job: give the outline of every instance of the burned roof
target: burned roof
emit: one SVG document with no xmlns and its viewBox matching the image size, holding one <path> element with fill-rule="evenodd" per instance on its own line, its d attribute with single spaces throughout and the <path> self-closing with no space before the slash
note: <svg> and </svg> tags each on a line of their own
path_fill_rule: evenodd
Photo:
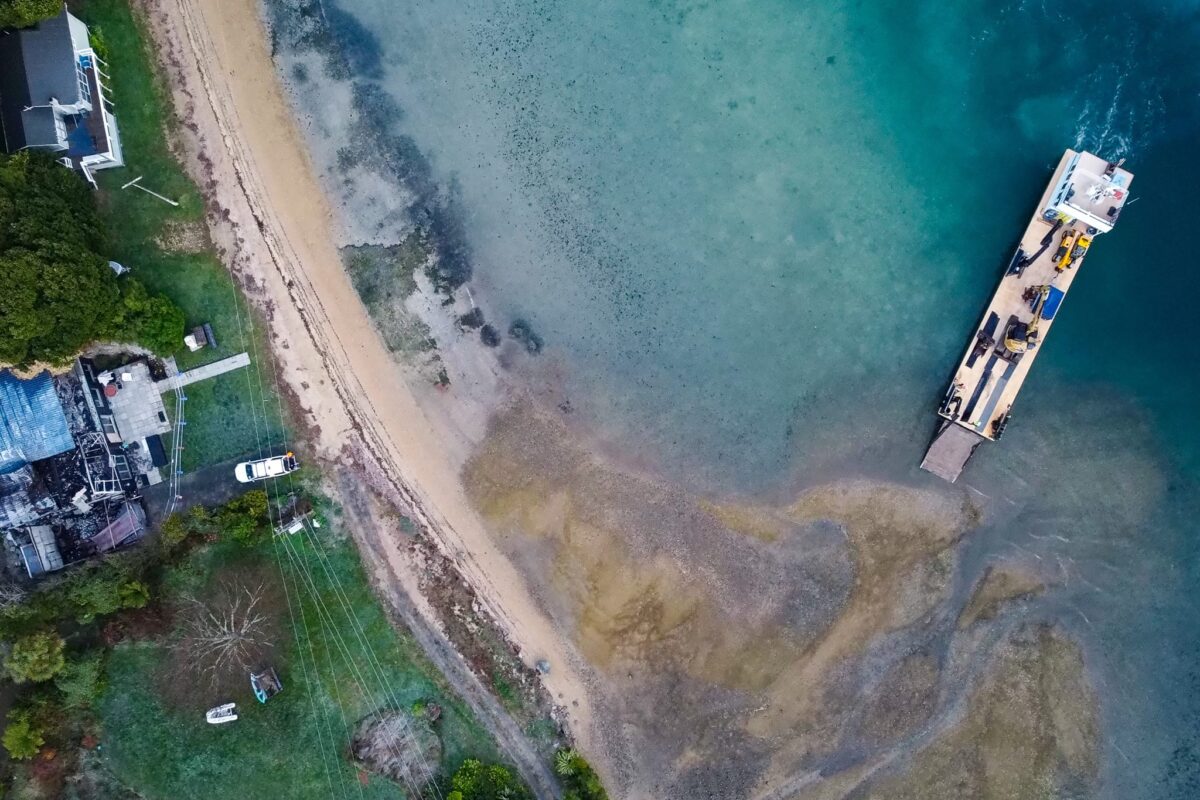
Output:
<svg viewBox="0 0 1200 800">
<path fill-rule="evenodd" d="M 34 522 L 50 512 L 56 510 L 57 505 L 29 464 L 23 464 L 0 475 L 0 529 L 6 529 Z"/>
<path fill-rule="evenodd" d="M 146 521 L 145 514 L 140 505 L 133 503 L 125 503 L 116 513 L 109 524 L 88 540 L 95 546 L 97 552 L 109 552 L 139 537 L 145 526 Z"/>
<path fill-rule="evenodd" d="M 55 536 L 50 526 L 38 525 L 30 527 L 24 535 L 14 540 L 18 546 L 29 576 L 34 578 L 46 573 L 62 569 L 64 564 Z"/>
<path fill-rule="evenodd" d="M 50 374 L 46 372 L 27 380 L 19 379 L 7 369 L 0 373 L 0 473 L 8 472 L 24 464 L 53 456 L 73 449 L 75 444 Z"/>
</svg>

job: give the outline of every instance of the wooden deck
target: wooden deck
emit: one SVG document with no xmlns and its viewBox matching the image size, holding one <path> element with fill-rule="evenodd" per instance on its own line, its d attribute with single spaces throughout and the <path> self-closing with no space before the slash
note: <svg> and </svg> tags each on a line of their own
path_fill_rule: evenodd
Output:
<svg viewBox="0 0 1200 800">
<path fill-rule="evenodd" d="M 155 386 L 160 393 L 164 393 L 200 381 L 215 377 L 237 369 L 247 367 L 250 363 L 249 353 L 243 352 L 196 368 L 186 372 L 174 374 L 156 382 Z"/>
<path fill-rule="evenodd" d="M 111 147 L 106 122 L 107 110 L 103 108 L 104 96 L 101 89 L 95 67 L 85 69 L 93 105 L 93 111 L 85 117 L 85 125 L 95 144 L 95 153 L 110 153 Z"/>
</svg>

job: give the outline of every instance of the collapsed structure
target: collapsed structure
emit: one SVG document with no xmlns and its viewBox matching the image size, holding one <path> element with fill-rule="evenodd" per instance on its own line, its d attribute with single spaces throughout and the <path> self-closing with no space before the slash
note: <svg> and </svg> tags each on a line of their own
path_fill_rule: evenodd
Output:
<svg viewBox="0 0 1200 800">
<path fill-rule="evenodd" d="M 0 372 L 0 528 L 18 552 L 31 579 L 83 559 L 123 547 L 141 538 L 147 517 L 141 499 L 142 488 L 162 481 L 161 469 L 169 463 L 161 437 L 172 428 L 149 364 L 143 359 L 102 371 L 90 359 L 78 359 L 69 372 L 58 376 L 45 372 L 25 380 L 6 370 Z"/>
</svg>

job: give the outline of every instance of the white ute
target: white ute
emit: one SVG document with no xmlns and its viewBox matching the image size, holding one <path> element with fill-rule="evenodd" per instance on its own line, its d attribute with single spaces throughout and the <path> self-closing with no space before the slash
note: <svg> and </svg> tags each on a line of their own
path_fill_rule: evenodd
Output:
<svg viewBox="0 0 1200 800">
<path fill-rule="evenodd" d="M 298 463 L 293 453 L 289 452 L 287 454 L 253 461 L 239 463 L 235 468 L 235 478 L 242 483 L 249 483 L 283 476 L 298 469 Z"/>
</svg>

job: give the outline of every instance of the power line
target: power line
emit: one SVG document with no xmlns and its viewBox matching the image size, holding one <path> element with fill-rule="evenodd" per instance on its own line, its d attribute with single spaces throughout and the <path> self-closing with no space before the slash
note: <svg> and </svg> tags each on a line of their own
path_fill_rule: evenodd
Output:
<svg viewBox="0 0 1200 800">
<path fill-rule="evenodd" d="M 308 696 L 314 725 L 330 795 L 334 795 L 334 774 L 336 769 L 330 767 L 321 729 L 321 719 L 309 679 L 299 628 L 297 623 L 285 572 L 273 541 L 273 550 L 276 564 L 287 600 L 289 620 L 301 665 L 301 671 L 306 685 L 305 692 Z M 255 350 L 255 369 L 259 380 L 260 402 L 265 413 L 266 408 L 265 399 L 261 397 L 262 385 L 262 374 L 258 363 L 259 351 L 253 335 L 252 313 L 247 305 L 244 319 L 240 293 L 232 265 L 227 263 L 226 270 L 230 278 L 230 294 L 233 307 L 236 327 L 243 346 Z M 264 417 L 261 428 L 256 400 L 254 382 L 249 370 L 246 370 L 247 399 L 254 432 L 255 446 L 260 459 L 264 457 L 263 440 L 265 435 L 270 448 L 270 435 L 268 421 Z M 175 447 L 173 455 L 175 469 L 177 473 L 181 448 Z M 177 401 L 177 408 L 182 414 L 185 401 Z M 268 503 L 268 521 L 274 526 Z M 306 636 L 311 647 L 311 637 L 306 627 Z M 182 434 L 177 423 L 177 436 L 181 438 Z M 172 509 L 176 493 L 172 493 Z M 304 621 L 302 608 L 300 620 Z M 314 672 L 318 668 L 314 660 Z"/>
<path fill-rule="evenodd" d="M 335 595 L 359 643 L 366 653 L 372 669 L 381 686 L 393 704 L 400 706 L 398 698 L 391 689 L 386 677 L 386 673 L 379 658 L 369 644 L 360 622 L 352 613 L 352 607 L 339 581 L 329 568 L 328 561 L 313 533 L 305 525 L 304 532 L 309 538 L 309 545 L 316 551 L 318 562 L 322 565 L 329 583 L 333 586 Z M 411 733 L 407 719 L 404 719 L 404 735 L 415 743 L 415 738 Z M 433 773 L 420 750 L 416 748 L 424 768 L 432 775 Z M 440 797 L 440 790 L 434 785 L 434 792 Z"/>
<path fill-rule="evenodd" d="M 398 699 L 389 689 L 378 660 L 345 602 L 343 594 L 341 598 L 346 615 L 350 619 L 365 653 L 374 666 L 376 674 L 387 697 L 401 711 Z M 340 635 L 339 630 L 316 587 L 305 561 L 299 556 L 299 552 L 295 550 L 296 562 L 306 574 L 311 585 L 314 597 L 325 611 L 329 621 L 329 628 L 342 646 L 344 655 L 348 660 L 352 658 Z M 275 387 L 276 413 L 281 428 L 286 430 L 282 400 L 283 393 L 276 360 L 273 353 L 269 353 L 267 360 L 272 372 L 272 381 Z M 422 766 L 430 777 L 430 785 L 437 796 L 441 800 L 441 793 L 434 780 L 438 772 L 429 767 L 418 747 L 412 747 L 422 762 Z M 406 718 L 401 717 L 402 723 L 402 735 L 412 741 L 412 735 Z M 264 426 L 269 415 L 265 394 L 260 394 L 263 408 Z M 295 476 L 289 473 L 287 477 L 291 496 L 295 496 Z M 276 503 L 279 504 L 279 478 L 274 478 L 271 482 L 275 489 Z M 336 590 L 340 592 L 340 584 L 329 574 L 326 566 L 327 574 Z M 360 683 L 366 696 L 371 694 L 369 687 L 360 677 Z M 255 366 L 259 373 L 261 387 L 262 377 L 261 368 L 257 359 Z M 253 183 L 254 179 L 248 175 L 245 179 L 248 183 Z M 317 547 L 318 559 L 323 555 Z M 268 427 L 268 440 L 270 436 Z"/>
<path fill-rule="evenodd" d="M 304 652 L 299 640 L 299 633 L 294 624 L 294 618 L 291 599 L 291 594 L 286 578 L 280 566 L 281 579 L 287 599 L 289 614 L 293 622 L 293 629 L 296 634 L 297 654 L 300 661 L 302 674 L 306 685 L 305 692 L 308 698 L 318 739 L 318 747 L 322 752 L 322 760 L 331 797 L 333 796 L 334 786 L 333 772 L 324 753 L 325 743 L 322 732 L 315 696 L 310 689 L 308 669 L 304 657 Z M 311 635 L 301 607 L 300 615 L 304 628 L 310 654 L 313 653 Z M 271 545 L 275 551 L 277 565 L 279 564 L 278 549 L 273 536 Z M 313 662 L 314 673 L 317 669 L 315 654 L 312 654 Z M 330 742 L 332 747 L 332 736 L 330 732 Z M 344 789 L 342 793 L 343 799 L 345 795 Z"/>
<path fill-rule="evenodd" d="M 317 602 L 319 612 L 323 613 L 327 628 L 333 635 L 333 640 L 340 650 L 355 680 L 367 698 L 372 694 L 370 684 L 357 664 L 317 586 L 311 572 L 304 563 L 296 546 L 289 536 L 284 535 L 285 547 L 291 552 L 294 564 L 298 565 L 305 576 L 309 590 Z M 403 716 L 399 716 L 401 723 L 401 736 L 405 743 L 420 761 L 426 776 L 426 782 L 440 798 L 440 793 L 435 780 L 437 773 L 430 767 Z M 401 779 L 413 796 L 420 796 L 422 786 L 406 773 L 402 772 Z M 388 746 L 399 761 L 403 761 L 403 754 L 398 743 Z M 391 702 L 397 706 L 397 712 L 403 712 L 394 694 L 390 694 Z M 368 646 L 365 650 L 369 661 L 374 655 Z M 388 695 L 386 680 L 382 687 Z"/>
</svg>

